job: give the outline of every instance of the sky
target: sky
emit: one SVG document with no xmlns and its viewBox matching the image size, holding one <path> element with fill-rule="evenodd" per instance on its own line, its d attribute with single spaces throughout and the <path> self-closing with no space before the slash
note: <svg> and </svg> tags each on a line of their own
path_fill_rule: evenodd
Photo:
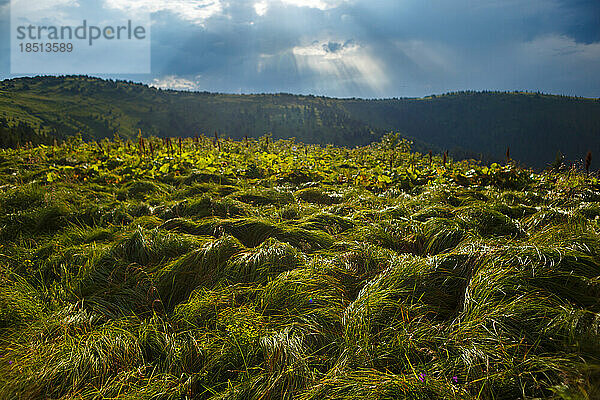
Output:
<svg viewBox="0 0 600 400">
<path fill-rule="evenodd" d="M 417 97 L 462 90 L 522 90 L 600 98 L 600 1 L 595 0 L 223 0 L 28 0 L 40 2 L 56 1 L 85 10 L 90 1 L 101 2 L 102 7 L 130 12 L 151 12 L 151 74 L 97 75 L 104 78 L 127 79 L 165 88 L 231 93 L 287 93 L 366 98 Z M 0 0 L 0 79 L 11 78 L 10 69 L 10 1 Z"/>
</svg>

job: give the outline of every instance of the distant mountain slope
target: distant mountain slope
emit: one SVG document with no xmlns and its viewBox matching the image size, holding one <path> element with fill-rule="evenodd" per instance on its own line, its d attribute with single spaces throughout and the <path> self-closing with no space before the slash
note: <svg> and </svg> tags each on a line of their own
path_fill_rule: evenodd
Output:
<svg viewBox="0 0 600 400">
<path fill-rule="evenodd" d="M 569 159 L 580 159 L 589 151 L 600 156 L 600 100 L 534 94 L 489 92 L 464 92 L 418 99 L 358 100 L 282 94 L 254 95 L 235 95 L 165 91 L 139 84 L 78 76 L 21 78 L 0 82 L 0 145 L 9 146 L 26 139 L 40 142 L 81 132 L 85 139 L 112 137 L 116 131 L 124 137 L 136 137 L 139 128 L 147 135 L 176 136 L 213 135 L 215 131 L 232 138 L 257 137 L 271 131 L 276 138 L 295 137 L 303 142 L 352 146 L 370 143 L 389 131 L 398 131 L 416 141 L 416 149 L 421 151 L 449 149 L 455 158 L 482 155 L 487 159 L 502 159 L 508 146 L 513 158 L 532 166 L 543 167 L 553 160 L 559 150 Z"/>
<path fill-rule="evenodd" d="M 386 129 L 396 129 L 409 136 L 432 143 L 443 148 L 459 147 L 501 158 L 509 147 L 512 158 L 532 166 L 543 167 L 554 160 L 559 151 L 569 160 L 582 159 L 588 151 L 600 155 L 600 100 L 536 94 L 488 92 L 462 92 L 455 94 L 413 100 L 348 101 L 344 107 L 357 118 L 363 120 L 377 121 L 377 126 Z"/>
</svg>

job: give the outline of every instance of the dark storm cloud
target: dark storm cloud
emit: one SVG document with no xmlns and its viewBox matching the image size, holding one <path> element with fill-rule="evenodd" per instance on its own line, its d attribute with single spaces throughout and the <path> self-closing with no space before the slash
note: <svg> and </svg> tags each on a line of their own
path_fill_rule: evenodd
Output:
<svg viewBox="0 0 600 400">
<path fill-rule="evenodd" d="M 565 28 L 565 33 L 573 37 L 579 42 L 587 43 L 587 44 L 600 41 L 600 1 L 596 0 L 562 0 L 560 3 L 560 10 L 569 17 L 569 23 Z"/>
<path fill-rule="evenodd" d="M 347 2 L 327 10 L 271 4 L 262 16 L 257 15 L 252 4 L 245 2 L 232 2 L 222 15 L 211 18 L 183 44 L 163 75 L 201 75 L 200 84 L 207 88 L 228 91 L 291 91 L 342 96 L 417 96 L 450 90 L 471 89 L 518 89 L 541 90 L 597 96 L 600 85 L 590 77 L 585 60 L 598 63 L 594 49 L 587 46 L 595 42 L 596 25 L 583 23 L 597 6 L 593 2 L 523 1 L 413 1 L 380 0 L 373 2 Z M 387 75 L 388 84 L 384 89 L 361 86 L 360 93 L 354 93 L 358 85 L 350 78 L 336 84 L 332 81 L 345 74 L 322 76 L 321 71 L 298 70 L 298 57 L 291 52 L 294 47 L 308 46 L 315 41 L 328 53 L 338 53 L 349 42 L 370 50 L 365 57 L 372 57 Z M 572 59 L 561 67 L 556 66 L 572 55 L 583 57 L 580 62 Z M 537 49 L 539 54 L 527 53 L 528 49 Z M 316 83 L 321 75 L 326 82 Z"/>
<path fill-rule="evenodd" d="M 534 90 L 596 97 L 600 95 L 600 79 L 595 71 L 600 65 L 600 5 L 599 1 L 569 0 L 458 0 L 454 1 L 384 0 L 309 0 L 259 0 L 253 1 L 231 0 L 222 4 L 220 11 L 199 20 L 171 7 L 153 14 L 152 77 L 139 75 L 137 79 L 176 87 L 225 92 L 287 92 L 366 97 L 417 96 L 463 89 Z M 0 68 L 8 73 L 4 57 Z M 7 25 L 0 20 L 0 30 Z"/>
</svg>

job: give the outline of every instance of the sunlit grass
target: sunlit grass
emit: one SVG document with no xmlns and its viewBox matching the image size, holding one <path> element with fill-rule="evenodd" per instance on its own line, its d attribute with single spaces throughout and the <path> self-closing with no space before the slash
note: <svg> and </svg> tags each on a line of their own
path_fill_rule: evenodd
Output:
<svg viewBox="0 0 600 400">
<path fill-rule="evenodd" d="M 392 148 L 388 140 L 359 149 L 307 146 L 291 141 L 222 141 L 217 145 L 206 138 L 182 140 L 182 155 L 170 151 L 159 138 L 151 138 L 153 155 L 126 143 L 81 144 L 74 141 L 58 147 L 0 151 L 0 334 L 0 398 L 5 399 L 378 399 L 508 399 L 520 398 L 593 399 L 600 397 L 600 185 L 580 174 L 533 173 L 510 165 L 485 167 L 464 161 L 451 163 L 407 153 L 405 141 Z M 74 168 L 49 168 L 67 157 Z M 25 159 L 35 154 L 39 163 L 25 167 Z"/>
</svg>

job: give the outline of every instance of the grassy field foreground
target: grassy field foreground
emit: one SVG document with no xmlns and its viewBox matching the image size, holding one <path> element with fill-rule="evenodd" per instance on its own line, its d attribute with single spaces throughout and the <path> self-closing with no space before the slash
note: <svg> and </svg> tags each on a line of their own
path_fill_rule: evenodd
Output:
<svg viewBox="0 0 600 400">
<path fill-rule="evenodd" d="M 569 170 L 534 174 L 510 164 L 485 166 L 410 153 L 408 143 L 391 134 L 380 143 L 357 149 L 309 146 L 289 141 L 254 140 L 237 142 L 214 139 L 140 139 L 136 144 L 119 140 L 83 143 L 75 137 L 60 145 L 0 151 L 0 399 L 504 399 L 527 398 L 600 399 L 600 187 L 597 179 Z"/>
</svg>

